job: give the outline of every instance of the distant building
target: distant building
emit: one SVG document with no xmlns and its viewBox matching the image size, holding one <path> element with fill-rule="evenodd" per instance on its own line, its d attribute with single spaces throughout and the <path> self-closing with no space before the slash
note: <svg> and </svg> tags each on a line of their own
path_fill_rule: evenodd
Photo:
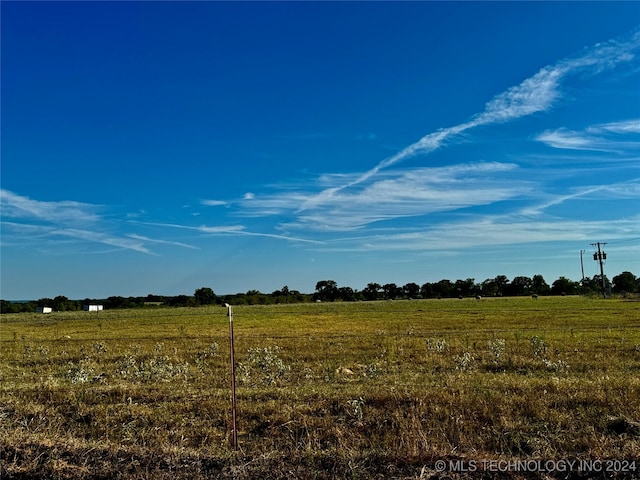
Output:
<svg viewBox="0 0 640 480">
<path fill-rule="evenodd" d="M 36 307 L 36 313 L 48 314 L 53 312 L 53 308 L 51 307 Z"/>
<path fill-rule="evenodd" d="M 86 311 L 92 312 L 93 311 L 97 312 L 98 311 L 102 311 L 103 309 L 103 305 L 91 304 L 87 305 L 83 305 L 83 310 Z"/>
</svg>

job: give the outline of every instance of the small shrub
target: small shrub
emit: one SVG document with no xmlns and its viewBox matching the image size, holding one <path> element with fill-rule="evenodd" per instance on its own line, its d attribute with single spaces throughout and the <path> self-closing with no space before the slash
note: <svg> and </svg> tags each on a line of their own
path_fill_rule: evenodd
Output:
<svg viewBox="0 0 640 480">
<path fill-rule="evenodd" d="M 170 358 L 166 356 L 155 357 L 145 360 L 138 361 L 134 356 L 129 355 L 118 361 L 116 367 L 117 372 L 123 379 L 134 379 L 144 381 L 161 381 L 166 382 L 178 376 L 188 374 L 189 363 L 179 364 L 172 362 Z"/>
<path fill-rule="evenodd" d="M 64 377 L 68 380 L 73 384 L 77 384 L 86 383 L 90 381 L 94 377 L 95 373 L 93 369 L 88 366 L 85 362 L 81 361 L 79 362 L 70 362 L 69 366 L 64 375 Z"/>
<path fill-rule="evenodd" d="M 365 402 L 363 398 L 359 397 L 358 399 L 349 400 L 347 403 L 349 408 L 348 407 L 348 412 L 350 416 L 360 422 L 363 420 Z"/>
<path fill-rule="evenodd" d="M 566 372 L 569 368 L 569 366 L 565 361 L 561 360 L 554 362 L 547 359 L 543 359 L 542 361 L 546 368 L 549 370 L 557 372 Z"/>
<path fill-rule="evenodd" d="M 469 371 L 473 366 L 474 360 L 470 352 L 466 351 L 462 356 L 457 356 L 453 359 L 456 365 L 456 370 L 465 371 Z"/>
<path fill-rule="evenodd" d="M 278 357 L 279 347 L 277 346 L 271 348 L 267 347 L 263 348 L 252 348 L 247 351 L 247 356 L 246 361 L 238 364 L 239 380 L 245 383 L 255 384 L 260 383 L 264 385 L 272 385 L 282 378 L 290 368 Z"/>
<path fill-rule="evenodd" d="M 377 378 L 383 373 L 381 369 L 378 365 L 377 363 L 367 363 L 364 367 L 364 376 L 370 379 L 375 379 Z"/>
<path fill-rule="evenodd" d="M 24 345 L 23 350 L 23 354 L 24 358 L 30 358 L 32 355 L 32 347 L 29 345 Z"/>
<path fill-rule="evenodd" d="M 209 363 L 215 356 L 219 349 L 219 345 L 215 342 L 213 342 L 203 350 L 198 352 L 195 357 L 195 361 L 196 367 L 203 372 Z"/>
<path fill-rule="evenodd" d="M 534 356 L 539 357 L 545 354 L 547 349 L 546 342 L 545 344 L 544 340 L 537 336 L 530 337 L 530 342 L 533 352 Z"/>
<path fill-rule="evenodd" d="M 449 346 L 444 338 L 434 339 L 435 338 L 430 338 L 426 340 L 427 350 L 434 351 L 438 353 L 444 353 L 448 350 Z"/>
<path fill-rule="evenodd" d="M 493 361 L 496 365 L 499 364 L 504 353 L 506 344 L 506 339 L 495 339 L 497 340 L 489 341 L 488 344 L 489 350 L 492 352 Z"/>
</svg>

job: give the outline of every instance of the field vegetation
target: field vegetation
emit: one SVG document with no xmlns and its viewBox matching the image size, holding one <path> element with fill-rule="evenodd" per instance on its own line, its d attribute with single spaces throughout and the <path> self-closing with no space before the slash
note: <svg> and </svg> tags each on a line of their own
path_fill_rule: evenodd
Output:
<svg viewBox="0 0 640 480">
<path fill-rule="evenodd" d="M 483 471 L 483 460 L 622 460 L 628 468 L 611 473 L 617 478 L 638 478 L 640 451 L 640 302 L 567 297 L 379 301 L 237 306 L 234 311 L 239 450 L 230 447 L 230 389 L 228 323 L 225 309 L 219 306 L 75 312 L 5 314 L 0 319 L 0 476 L 4 478 L 168 478 L 301 478 L 591 478 L 589 472 L 543 472 Z M 475 473 L 451 470 L 473 461 L 479 466 Z M 436 466 L 440 459 L 447 462 L 443 473 Z M 593 472 L 593 478 L 605 478 L 602 472 Z"/>
</svg>

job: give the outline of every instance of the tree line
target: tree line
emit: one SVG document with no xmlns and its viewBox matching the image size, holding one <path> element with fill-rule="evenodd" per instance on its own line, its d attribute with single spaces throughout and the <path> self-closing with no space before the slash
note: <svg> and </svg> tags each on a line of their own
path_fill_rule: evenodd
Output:
<svg viewBox="0 0 640 480">
<path fill-rule="evenodd" d="M 323 301 L 335 301 L 382 300 L 405 299 L 461 298 L 479 296 L 493 297 L 506 296 L 551 295 L 584 295 L 602 294 L 602 276 L 587 277 L 581 282 L 573 281 L 562 276 L 556 280 L 549 286 L 542 275 L 535 275 L 531 278 L 524 276 L 518 276 L 510 280 L 504 275 L 500 275 L 477 283 L 473 278 L 453 282 L 447 279 L 421 285 L 410 283 L 400 286 L 393 283 L 384 284 L 370 283 L 360 292 L 349 287 L 339 287 L 335 281 L 325 280 L 317 283 L 313 299 Z M 630 272 L 624 272 L 610 280 L 604 276 L 605 293 L 610 294 L 632 294 L 640 292 L 640 279 Z"/>
<path fill-rule="evenodd" d="M 343 301 L 347 302 L 406 299 L 420 299 L 515 296 L 544 295 L 601 295 L 603 287 L 603 278 L 599 275 L 595 275 L 591 278 L 587 277 L 581 282 L 573 281 L 562 276 L 549 285 L 541 275 L 535 275 L 531 278 L 524 276 L 518 276 L 510 280 L 504 274 L 477 283 L 473 278 L 453 281 L 446 279 L 433 283 L 428 282 L 421 285 L 410 283 L 400 286 L 393 283 L 382 284 L 370 283 L 360 291 L 349 287 L 340 287 L 334 280 L 323 280 L 316 283 L 315 292 L 311 294 L 289 289 L 287 285 L 271 293 L 263 293 L 257 290 L 250 290 L 245 293 L 218 296 L 210 287 L 203 287 L 195 290 L 193 295 L 162 296 L 150 294 L 143 297 L 128 297 L 114 296 L 102 299 L 71 300 L 64 296 L 59 296 L 26 302 L 12 302 L 0 299 L 0 313 L 32 312 L 38 307 L 50 307 L 55 311 L 81 311 L 85 305 L 100 304 L 106 309 L 145 308 L 152 308 L 160 306 L 179 307 L 191 307 L 229 303 L 235 305 L 323 302 Z M 604 289 L 607 294 L 623 295 L 640 293 L 640 278 L 630 272 L 626 271 L 610 279 L 604 276 Z"/>
</svg>

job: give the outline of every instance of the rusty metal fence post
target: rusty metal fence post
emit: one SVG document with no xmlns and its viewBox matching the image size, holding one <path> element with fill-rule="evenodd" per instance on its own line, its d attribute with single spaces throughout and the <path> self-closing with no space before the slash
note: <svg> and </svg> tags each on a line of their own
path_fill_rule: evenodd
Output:
<svg viewBox="0 0 640 480">
<path fill-rule="evenodd" d="M 237 450 L 238 446 L 237 431 L 237 416 L 236 403 L 235 368 L 234 345 L 233 314 L 231 305 L 225 303 L 227 310 L 227 314 L 229 318 L 229 329 L 230 351 L 231 386 L 232 411 L 231 412 L 231 435 L 230 442 L 234 450 Z"/>
</svg>

